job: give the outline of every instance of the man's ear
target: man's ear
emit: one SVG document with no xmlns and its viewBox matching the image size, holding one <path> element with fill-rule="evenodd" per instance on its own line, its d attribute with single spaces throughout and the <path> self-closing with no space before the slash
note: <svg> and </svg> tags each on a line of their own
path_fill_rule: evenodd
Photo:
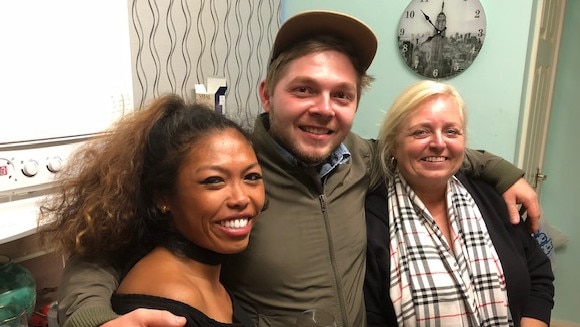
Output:
<svg viewBox="0 0 580 327">
<path fill-rule="evenodd" d="M 268 88 L 266 86 L 265 81 L 260 82 L 259 90 L 259 94 L 262 107 L 263 108 L 265 112 L 269 112 L 271 108 L 270 96 Z"/>
</svg>

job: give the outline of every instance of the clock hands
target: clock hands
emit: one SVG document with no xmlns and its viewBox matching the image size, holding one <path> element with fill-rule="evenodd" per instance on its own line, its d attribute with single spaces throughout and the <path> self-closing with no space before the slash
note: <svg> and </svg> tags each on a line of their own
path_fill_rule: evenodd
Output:
<svg viewBox="0 0 580 327">
<path fill-rule="evenodd" d="M 430 41 L 435 37 L 439 35 L 441 35 L 437 33 L 437 34 L 432 35 L 427 38 L 426 40 L 421 43 L 421 45 L 422 45 Z"/>
<path fill-rule="evenodd" d="M 435 30 L 436 33 L 428 37 L 425 41 L 421 43 L 421 45 L 425 44 L 427 42 L 431 41 L 434 37 L 439 36 L 443 38 L 444 36 L 443 32 L 445 31 L 447 27 L 446 26 L 441 29 L 440 29 L 433 23 L 428 15 L 422 10 L 420 10 L 426 20 L 432 25 Z M 442 10 L 443 11 L 444 2 L 443 1 Z"/>
<path fill-rule="evenodd" d="M 423 14 L 426 20 L 434 27 L 437 32 L 441 32 L 440 31 L 433 23 L 430 19 L 430 17 L 421 10 L 421 11 Z"/>
<path fill-rule="evenodd" d="M 422 45 L 430 41 L 436 36 L 439 34 L 435 34 L 430 36 L 426 39 L 426 40 L 421 43 L 421 45 Z"/>
<path fill-rule="evenodd" d="M 439 30 L 434 34 L 430 36 L 424 41 L 420 44 L 422 45 L 432 40 L 434 37 L 439 36 L 443 38 L 444 37 L 442 33 L 443 32 L 446 30 L 446 27 L 442 28 L 444 29 Z"/>
</svg>

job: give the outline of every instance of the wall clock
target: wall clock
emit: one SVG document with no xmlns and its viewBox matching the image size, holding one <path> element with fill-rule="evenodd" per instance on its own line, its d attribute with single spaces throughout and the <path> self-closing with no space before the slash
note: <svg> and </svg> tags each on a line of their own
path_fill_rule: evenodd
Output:
<svg viewBox="0 0 580 327">
<path fill-rule="evenodd" d="M 479 0 L 411 0 L 401 16 L 397 33 L 399 50 L 406 65 L 417 74 L 432 79 L 439 79 L 450 78 L 464 71 L 474 62 L 482 47 L 486 33 L 486 18 L 484 10 Z"/>
</svg>

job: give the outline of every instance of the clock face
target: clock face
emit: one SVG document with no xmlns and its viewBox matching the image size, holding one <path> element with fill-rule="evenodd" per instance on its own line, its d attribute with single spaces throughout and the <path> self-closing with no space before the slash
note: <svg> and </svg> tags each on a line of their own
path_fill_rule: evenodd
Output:
<svg viewBox="0 0 580 327">
<path fill-rule="evenodd" d="M 403 13 L 399 22 L 398 35 L 398 46 L 405 64 L 412 70 L 422 76 L 433 79 L 439 79 L 450 78 L 464 71 L 472 64 L 482 48 L 486 33 L 486 17 L 482 6 L 479 0 L 412 0 Z"/>
</svg>

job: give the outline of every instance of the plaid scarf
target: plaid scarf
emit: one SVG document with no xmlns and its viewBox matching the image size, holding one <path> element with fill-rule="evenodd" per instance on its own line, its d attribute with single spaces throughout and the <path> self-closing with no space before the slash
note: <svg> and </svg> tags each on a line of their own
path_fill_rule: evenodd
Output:
<svg viewBox="0 0 580 327">
<path fill-rule="evenodd" d="M 453 251 L 449 246 L 428 210 L 399 173 L 388 185 L 388 191 L 391 261 L 391 272 L 390 297 L 393 303 L 399 326 L 514 326 L 509 309 L 504 274 L 497 254 L 487 231 L 486 225 L 478 208 L 472 197 L 460 182 L 454 177 L 448 182 L 446 196 Z"/>
</svg>

